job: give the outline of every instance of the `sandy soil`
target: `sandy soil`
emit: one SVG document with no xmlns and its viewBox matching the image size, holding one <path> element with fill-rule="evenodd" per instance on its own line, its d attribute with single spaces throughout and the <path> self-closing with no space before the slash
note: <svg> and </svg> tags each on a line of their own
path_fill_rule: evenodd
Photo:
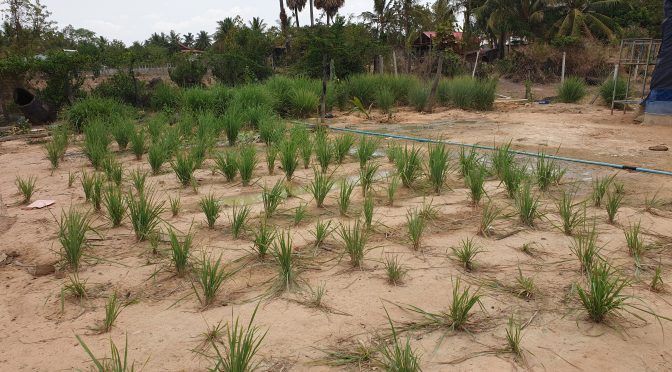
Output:
<svg viewBox="0 0 672 372">
<path fill-rule="evenodd" d="M 648 290 L 654 267 L 662 264 L 664 282 L 672 281 L 672 209 L 669 204 L 646 213 L 642 199 L 658 191 L 661 199 L 672 200 L 672 183 L 668 177 L 571 164 L 564 182 L 543 195 L 545 216 L 534 229 L 522 226 L 514 216 L 496 222 L 492 238 L 476 236 L 482 208 L 470 206 L 464 185 L 455 173 L 450 179 L 452 190 L 436 196 L 402 188 L 393 207 L 385 202 L 385 180 L 377 182 L 374 232 L 370 239 L 363 269 L 352 269 L 336 233 L 320 248 L 315 250 L 310 232 L 318 219 L 347 224 L 355 219 L 339 217 L 335 190 L 330 193 L 324 209 L 316 208 L 311 196 L 303 192 L 285 202 L 273 224 L 290 229 L 301 264 L 302 289 L 266 298 L 276 272 L 272 260 L 258 261 L 251 256 L 251 232 L 238 241 L 231 238 L 229 217 L 233 203 L 246 202 L 254 208 L 250 228 L 258 224 L 260 188 L 283 177 L 280 169 L 268 177 L 262 157 L 255 174 L 260 177 L 252 187 L 228 182 L 210 171 L 211 159 L 196 173 L 200 184 L 198 191 L 181 188 L 173 172 L 148 177 L 162 201 L 180 194 L 183 208 L 176 218 L 164 212 L 165 222 L 186 233 L 190 228 L 196 234 L 194 258 L 220 256 L 235 274 L 225 282 L 214 306 L 202 310 L 187 278 L 177 278 L 170 269 L 166 242 L 161 242 L 159 255 L 152 254 L 149 242 L 136 243 L 128 218 L 121 227 L 111 229 L 103 214 L 95 215 L 99 236 L 91 236 L 91 247 L 80 274 L 89 287 L 89 298 L 81 302 L 66 297 L 62 307 L 60 292 L 67 279 L 62 272 L 41 276 L 34 275 L 36 265 L 58 262 L 57 219 L 62 207 L 88 208 L 79 182 L 67 189 L 68 173 L 90 168 L 78 145 L 69 147 L 63 167 L 50 174 L 42 146 L 21 141 L 0 143 L 2 209 L 0 219 L 1 251 L 10 256 L 0 268 L 3 284 L 0 288 L 0 370 L 54 370 L 88 369 L 89 359 L 74 337 L 80 334 L 97 356 L 108 355 L 110 338 L 120 347 L 128 336 L 129 356 L 150 371 L 202 371 L 212 363 L 197 352 L 204 332 L 212 325 L 240 316 L 246 322 L 259 302 L 256 324 L 268 332 L 259 355 L 262 371 L 357 370 L 359 366 L 325 366 L 323 350 L 351 349 L 389 331 L 385 308 L 397 326 L 421 320 L 419 315 L 403 308 L 414 306 L 433 312 L 445 311 L 451 302 L 453 282 L 458 278 L 482 293 L 483 308 L 474 310 L 466 332 L 445 330 L 408 332 L 424 371 L 469 370 L 671 370 L 672 356 L 666 335 L 672 334 L 672 323 L 638 312 L 598 324 L 590 322 L 578 303 L 574 284 L 584 285 L 578 261 L 569 250 L 572 240 L 554 227 L 559 219 L 553 200 L 563 188 L 578 185 L 581 197 L 589 197 L 592 177 L 616 172 L 627 193 L 615 224 L 607 224 L 605 210 L 589 207 L 589 215 L 596 216 L 604 256 L 634 281 L 626 291 L 655 312 L 672 318 L 670 287 L 659 293 Z M 401 110 L 390 124 L 350 116 L 333 118 L 331 125 L 484 144 L 509 142 L 517 149 L 539 150 L 595 160 L 672 170 L 672 153 L 648 151 L 649 145 L 672 144 L 672 126 L 647 127 L 632 124 L 632 114 L 610 116 L 607 110 L 585 105 L 527 105 L 499 104 L 494 112 L 478 113 L 449 110 L 427 115 Z M 420 251 L 414 251 L 405 237 L 406 210 L 420 206 L 431 200 L 440 217 L 431 222 Z M 640 220 L 652 249 L 646 253 L 637 277 L 621 229 Z M 15 176 L 38 176 L 36 199 L 55 199 L 55 206 L 41 210 L 22 210 L 14 183 Z M 91 329 L 103 318 L 105 300 L 116 291 L 127 303 L 111 332 L 102 335 Z M 524 360 L 499 351 L 505 346 L 505 326 L 510 315 L 525 324 L 523 340 Z M 450 248 L 471 237 L 484 249 L 473 271 L 465 271 L 455 259 Z M 208 229 L 197 201 L 212 191 L 227 205 L 213 230 Z M 409 270 L 403 285 L 387 285 L 382 261 L 387 254 L 396 254 Z M 507 288 L 515 286 L 518 270 L 533 278 L 539 290 L 533 299 L 521 299 Z M 487 182 L 488 195 L 501 207 L 512 211 L 512 202 L 495 180 Z M 322 283 L 327 287 L 323 309 L 308 306 L 309 289 Z M 146 159 L 137 162 L 127 151 L 116 154 L 127 170 L 149 168 Z M 308 202 L 309 218 L 296 227 L 290 220 L 293 208 Z M 353 157 L 335 173 L 338 178 L 356 175 L 358 167 Z M 296 191 L 308 184 L 313 171 L 299 170 L 294 181 Z M 361 190 L 355 189 L 351 216 L 361 211 Z M 386 158 L 380 158 L 383 171 L 392 169 Z M 525 254 L 521 248 L 528 243 L 532 249 Z M 365 364 L 364 371 L 377 366 Z"/>
</svg>

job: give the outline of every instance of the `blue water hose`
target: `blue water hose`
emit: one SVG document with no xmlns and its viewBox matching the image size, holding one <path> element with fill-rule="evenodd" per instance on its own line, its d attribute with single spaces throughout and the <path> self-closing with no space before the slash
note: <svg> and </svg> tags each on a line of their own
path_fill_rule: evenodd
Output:
<svg viewBox="0 0 672 372">
<path fill-rule="evenodd" d="M 335 127 L 328 127 L 328 129 L 335 131 L 352 133 L 387 138 L 398 139 L 412 141 L 423 143 L 433 143 L 487 150 L 494 151 L 499 150 L 495 147 L 475 144 L 469 144 L 452 141 L 438 140 L 382 133 Z M 634 166 L 615 164 L 591 160 L 579 159 L 561 156 L 543 154 L 544 157 L 551 159 L 568 162 L 607 167 L 618 169 L 654 174 L 661 175 L 672 176 L 672 171 L 658 170 Z M 509 150 L 510 153 L 524 156 L 535 157 L 543 156 L 541 154 L 524 151 L 514 150 Z M 297 121 L 292 122 L 294 123 L 314 127 L 316 125 Z"/>
</svg>

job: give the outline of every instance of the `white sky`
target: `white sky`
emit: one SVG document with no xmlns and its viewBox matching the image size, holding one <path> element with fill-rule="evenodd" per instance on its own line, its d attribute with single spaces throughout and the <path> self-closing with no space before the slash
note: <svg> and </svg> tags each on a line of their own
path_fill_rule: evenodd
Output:
<svg viewBox="0 0 672 372">
<path fill-rule="evenodd" d="M 52 13 L 52 19 L 58 23 L 59 29 L 71 23 L 75 28 L 84 27 L 110 39 L 118 39 L 128 43 L 145 40 L 154 32 L 168 32 L 172 29 L 181 34 L 191 32 L 195 34 L 201 30 L 215 32 L 217 20 L 239 15 L 248 22 L 252 17 L 261 17 L 270 26 L 276 25 L 279 17 L 279 0 L 75 0 L 41 0 Z M 340 14 L 347 16 L 351 14 L 358 15 L 373 8 L 373 0 L 346 0 Z M 307 6 L 300 15 L 300 25 L 309 24 L 309 11 Z M 319 17 L 321 13 L 316 10 L 315 18 Z"/>
</svg>

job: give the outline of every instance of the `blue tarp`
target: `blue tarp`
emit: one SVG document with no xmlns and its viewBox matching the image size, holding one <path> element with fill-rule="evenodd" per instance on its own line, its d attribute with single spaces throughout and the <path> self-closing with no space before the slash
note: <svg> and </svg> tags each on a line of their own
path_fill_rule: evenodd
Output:
<svg viewBox="0 0 672 372">
<path fill-rule="evenodd" d="M 664 9 L 665 19 L 662 26 L 662 42 L 658 57 L 657 64 L 652 76 L 649 96 L 646 101 L 646 112 L 657 114 L 672 114 L 672 0 L 665 0 Z"/>
</svg>

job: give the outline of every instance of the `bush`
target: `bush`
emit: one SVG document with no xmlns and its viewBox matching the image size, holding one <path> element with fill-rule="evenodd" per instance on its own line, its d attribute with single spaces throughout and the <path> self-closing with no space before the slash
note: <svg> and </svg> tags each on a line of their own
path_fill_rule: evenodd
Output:
<svg viewBox="0 0 672 372">
<path fill-rule="evenodd" d="M 586 94 L 586 88 L 585 83 L 582 78 L 574 77 L 569 77 L 562 83 L 558 89 L 558 94 L 560 102 L 569 103 L 574 103 L 580 101 Z"/>
<path fill-rule="evenodd" d="M 182 90 L 165 83 L 159 83 L 150 94 L 149 103 L 150 107 L 155 110 L 162 110 L 166 109 L 171 110 L 178 109 L 181 105 L 183 99 L 182 94 Z"/>
<path fill-rule="evenodd" d="M 142 98 L 144 94 L 144 82 L 139 81 L 130 74 L 121 70 L 107 80 L 98 85 L 92 92 L 96 96 L 115 99 L 126 104 L 137 106 L 141 104 Z"/>
<path fill-rule="evenodd" d="M 236 89 L 231 100 L 231 106 L 246 110 L 252 107 L 265 107 L 271 109 L 275 109 L 277 101 L 275 97 L 267 87 L 259 84 L 251 84 L 243 86 Z"/>
<path fill-rule="evenodd" d="M 442 94 L 446 94 L 452 104 L 459 108 L 467 110 L 471 109 L 480 110 L 488 110 L 492 108 L 495 98 L 496 84 L 496 80 L 480 80 L 465 76 L 453 79 L 448 81 L 447 86 L 444 85 Z"/>
<path fill-rule="evenodd" d="M 378 108 L 386 114 L 391 115 L 393 107 L 395 103 L 395 97 L 393 92 L 387 87 L 383 87 L 378 90 L 376 94 L 376 104 Z"/>
<path fill-rule="evenodd" d="M 75 131 L 80 132 L 92 121 L 99 120 L 108 123 L 119 117 L 124 118 L 129 118 L 133 116 L 133 109 L 113 99 L 108 98 L 90 97 L 76 102 L 66 111 L 65 118 Z"/>
<path fill-rule="evenodd" d="M 293 89 L 290 95 L 290 110 L 293 116 L 300 118 L 305 118 L 317 113 L 320 102 L 320 98 L 316 94 L 306 88 Z"/>
<path fill-rule="evenodd" d="M 200 61 L 196 60 L 191 61 L 187 59 L 183 59 L 178 61 L 175 67 L 169 70 L 169 75 L 172 81 L 181 87 L 189 87 L 200 86 L 207 69 Z"/>
<path fill-rule="evenodd" d="M 430 92 L 428 87 L 422 84 L 418 84 L 410 89 L 408 93 L 408 101 L 411 106 L 418 112 L 422 111 L 426 107 L 429 97 Z"/>
<path fill-rule="evenodd" d="M 614 79 L 610 78 L 600 86 L 600 95 L 604 101 L 608 106 L 611 106 L 613 98 L 614 88 Z M 616 100 L 623 100 L 626 98 L 627 82 L 619 78 L 616 83 Z"/>
<path fill-rule="evenodd" d="M 212 95 L 210 91 L 206 89 L 202 88 L 191 88 L 186 90 L 182 94 L 183 101 L 182 105 L 185 109 L 194 112 L 208 111 L 212 109 L 214 105 Z"/>
</svg>

